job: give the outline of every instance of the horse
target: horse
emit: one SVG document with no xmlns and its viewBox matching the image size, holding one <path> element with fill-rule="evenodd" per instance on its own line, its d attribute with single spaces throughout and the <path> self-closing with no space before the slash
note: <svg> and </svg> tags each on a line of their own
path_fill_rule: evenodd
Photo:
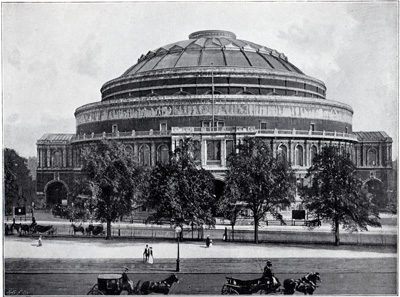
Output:
<svg viewBox="0 0 400 297">
<path fill-rule="evenodd" d="M 76 232 L 81 232 L 84 236 L 85 232 L 84 227 L 80 225 L 78 226 L 74 225 L 76 224 L 71 224 L 71 226 L 73 229 L 74 235 L 76 235 Z"/>
<path fill-rule="evenodd" d="M 315 219 L 307 221 L 306 221 L 305 225 L 311 227 L 316 227 L 316 226 L 320 227 L 321 225 L 321 220 L 319 219 Z"/>
<path fill-rule="evenodd" d="M 15 229 L 19 234 L 19 236 L 22 236 L 22 232 L 24 232 L 24 234 L 31 232 L 30 226 L 26 224 L 20 224 L 22 223 L 16 224 L 13 223 L 11 226 L 11 232 Z"/>
<path fill-rule="evenodd" d="M 53 225 L 44 226 L 40 225 L 36 225 L 33 231 L 35 232 L 33 233 L 47 233 L 51 234 L 55 233 L 57 229 L 53 227 Z"/>
<path fill-rule="evenodd" d="M 144 295 L 147 295 L 151 293 L 161 293 L 165 295 L 167 295 L 169 292 L 172 286 L 175 282 L 179 284 L 179 280 L 175 274 L 172 274 L 171 276 L 164 280 L 158 282 L 146 281 L 141 284 L 139 280 L 136 286 L 134 291 Z"/>
<path fill-rule="evenodd" d="M 303 277 L 297 280 L 291 279 L 286 279 L 283 284 L 284 288 L 284 294 L 294 294 L 295 291 L 298 291 L 305 294 L 305 295 L 309 294 L 312 295 L 317 287 L 317 282 L 321 282 L 322 281 L 318 272 L 311 272 L 309 273 Z"/>
<path fill-rule="evenodd" d="M 95 235 L 104 234 L 103 225 L 99 224 L 100 225 L 95 226 L 92 224 L 90 224 L 85 230 L 87 234 L 91 234 Z"/>
</svg>

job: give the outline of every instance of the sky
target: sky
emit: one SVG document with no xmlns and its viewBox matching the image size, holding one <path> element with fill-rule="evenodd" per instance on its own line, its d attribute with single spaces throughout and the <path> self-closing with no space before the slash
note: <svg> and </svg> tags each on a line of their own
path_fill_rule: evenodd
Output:
<svg viewBox="0 0 400 297">
<path fill-rule="evenodd" d="M 106 82 L 119 76 L 135 63 L 141 55 L 164 45 L 187 39 L 189 34 L 196 31 L 210 29 L 233 31 L 238 38 L 260 44 L 284 53 L 290 61 L 308 75 L 323 81 L 327 87 L 327 99 L 345 103 L 353 107 L 353 131 L 384 131 L 393 138 L 393 160 L 398 157 L 398 6 L 397 2 L 376 2 L 221 2 L 145 2 L 63 3 L 2 3 L 2 57 L 3 147 L 14 148 L 22 157 L 36 156 L 36 142 L 44 133 L 75 133 L 75 109 L 85 104 L 101 100 L 100 88 Z"/>
</svg>

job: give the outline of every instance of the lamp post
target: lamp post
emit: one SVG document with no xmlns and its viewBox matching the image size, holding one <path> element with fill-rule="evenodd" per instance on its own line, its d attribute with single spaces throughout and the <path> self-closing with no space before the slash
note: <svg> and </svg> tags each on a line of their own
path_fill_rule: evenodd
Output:
<svg viewBox="0 0 400 297">
<path fill-rule="evenodd" d="M 176 268 L 176 272 L 179 272 L 180 270 L 180 261 L 179 248 L 180 234 L 182 230 L 183 229 L 179 226 L 178 225 L 175 229 L 175 231 L 177 234 L 178 243 L 177 244 L 177 253 Z"/>
</svg>

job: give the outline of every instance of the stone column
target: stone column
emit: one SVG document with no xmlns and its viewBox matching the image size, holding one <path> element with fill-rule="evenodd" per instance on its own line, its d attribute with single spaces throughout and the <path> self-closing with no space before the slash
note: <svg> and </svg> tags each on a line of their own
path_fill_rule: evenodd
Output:
<svg viewBox="0 0 400 297">
<path fill-rule="evenodd" d="M 274 158 L 276 158 L 276 152 L 275 143 L 274 139 L 271 139 L 271 151 Z"/>
<path fill-rule="evenodd" d="M 63 148 L 62 158 L 63 156 L 62 163 L 62 167 L 65 167 L 63 168 L 67 167 L 67 150 L 65 146 Z"/>
<path fill-rule="evenodd" d="M 289 157 L 289 161 L 292 165 L 296 165 L 294 163 L 295 160 L 294 155 L 295 157 L 294 146 L 293 140 L 292 142 L 290 139 L 288 147 L 289 151 L 288 153 Z"/>
<path fill-rule="evenodd" d="M 133 152 L 136 159 L 137 157 L 137 162 L 139 158 L 138 153 L 138 143 L 136 142 L 134 142 L 133 148 Z"/>
<path fill-rule="evenodd" d="M 207 144 L 206 140 L 203 139 L 201 142 L 201 163 L 204 167 L 207 163 Z"/>
<path fill-rule="evenodd" d="M 221 166 L 226 166 L 226 140 L 221 140 Z"/>
<path fill-rule="evenodd" d="M 151 166 L 155 166 L 156 162 L 156 146 L 154 141 L 152 141 L 151 146 Z"/>
<path fill-rule="evenodd" d="M 41 167 L 41 162 L 40 164 L 41 160 L 41 155 L 40 150 L 41 149 L 37 148 L 37 152 L 38 162 L 38 167 Z"/>
<path fill-rule="evenodd" d="M 367 166 L 368 162 L 367 164 L 367 149 L 364 145 L 363 150 L 363 164 L 361 165 L 366 166 Z"/>
<path fill-rule="evenodd" d="M 68 160 L 67 164 L 68 162 L 68 167 L 72 167 L 73 166 L 72 163 L 72 149 L 70 146 L 68 149 Z"/>
<path fill-rule="evenodd" d="M 309 165 L 309 159 L 310 159 L 309 155 L 310 153 L 309 148 L 309 144 L 306 139 L 304 142 L 304 153 L 303 151 L 304 157 L 304 161 L 303 165 L 306 167 L 310 166 Z"/>
<path fill-rule="evenodd" d="M 383 165 L 382 150 L 382 145 L 380 142 L 378 148 L 377 164 L 375 165 L 380 166 L 381 166 L 382 163 Z"/>
<path fill-rule="evenodd" d="M 38 156 L 39 160 L 37 161 L 39 161 L 38 166 L 42 168 L 43 166 L 44 168 L 43 163 L 43 152 L 41 147 L 39 147 L 38 150 Z"/>
<path fill-rule="evenodd" d="M 51 157 L 51 154 L 50 147 L 48 147 L 47 150 L 47 167 L 50 167 L 51 158 L 50 160 Z"/>
</svg>

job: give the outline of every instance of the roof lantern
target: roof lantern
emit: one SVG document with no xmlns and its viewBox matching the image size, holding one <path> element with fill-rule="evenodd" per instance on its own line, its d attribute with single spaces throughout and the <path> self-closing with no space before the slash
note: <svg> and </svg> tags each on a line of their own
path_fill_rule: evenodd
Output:
<svg viewBox="0 0 400 297">
<path fill-rule="evenodd" d="M 224 37 L 232 39 L 236 39 L 236 35 L 233 32 L 220 30 L 205 30 L 201 31 L 197 31 L 189 35 L 189 39 L 209 38 L 218 37 Z"/>
</svg>

